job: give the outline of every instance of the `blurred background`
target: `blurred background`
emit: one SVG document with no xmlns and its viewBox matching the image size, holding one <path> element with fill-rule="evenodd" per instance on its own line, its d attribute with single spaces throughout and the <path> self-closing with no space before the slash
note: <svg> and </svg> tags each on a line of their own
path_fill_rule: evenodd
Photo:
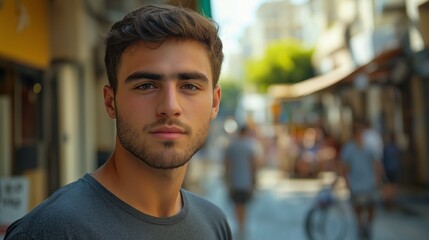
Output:
<svg viewBox="0 0 429 240">
<path fill-rule="evenodd" d="M 393 135 L 401 152 L 397 196 L 399 210 L 387 211 L 380 206 L 376 217 L 374 239 L 425 239 L 429 234 L 429 118 L 429 102 L 424 98 L 429 92 L 429 0 L 251 0 L 246 1 L 208 0 L 0 0 L 0 237 L 9 224 L 33 208 L 60 187 L 94 170 L 106 161 L 114 146 L 115 124 L 105 113 L 101 88 L 108 82 L 104 67 L 104 35 L 111 25 L 131 9 L 150 3 L 181 5 L 195 10 L 216 21 L 219 25 L 226 55 L 220 82 L 223 92 L 220 115 L 212 124 L 211 133 L 205 147 L 194 156 L 184 186 L 212 201 L 224 210 L 234 232 L 237 227 L 223 178 L 223 151 L 237 128 L 245 124 L 251 127 L 262 151 L 257 178 L 257 191 L 249 206 L 246 239 L 307 239 L 303 221 L 326 177 L 337 171 L 341 147 L 351 137 L 353 122 L 366 121 L 382 136 L 385 144 Z M 310 150 L 315 156 L 310 167 L 303 158 L 303 150 Z M 346 239 L 354 239 L 352 222 Z M 351 221 L 349 210 L 344 221 Z M 380 188 L 380 200 L 384 193 Z M 344 185 L 338 190 L 344 192 Z"/>
</svg>

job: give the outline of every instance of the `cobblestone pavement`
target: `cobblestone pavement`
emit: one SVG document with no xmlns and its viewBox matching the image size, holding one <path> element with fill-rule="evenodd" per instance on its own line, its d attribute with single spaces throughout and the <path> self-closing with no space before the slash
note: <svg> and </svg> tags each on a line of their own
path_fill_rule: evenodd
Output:
<svg viewBox="0 0 429 240">
<path fill-rule="evenodd" d="M 307 239 L 304 229 L 304 220 L 306 214 L 314 202 L 316 194 L 320 188 L 320 181 L 316 180 L 296 179 L 289 179 L 282 176 L 277 170 L 265 169 L 259 172 L 258 189 L 253 200 L 249 205 L 246 232 L 242 239 L 251 240 L 269 239 L 271 240 L 290 239 L 294 240 Z M 401 208 L 391 211 L 385 211 L 381 207 L 377 208 L 376 218 L 373 227 L 373 240 L 419 240 L 428 239 L 429 233 L 429 198 L 425 196 L 415 197 L 406 195 L 399 198 Z M 214 164 L 199 171 L 200 176 L 204 176 L 199 183 L 200 194 L 223 209 L 227 216 L 233 232 L 236 233 L 237 228 L 235 223 L 232 206 L 228 199 L 221 177 L 220 167 Z M 356 233 L 351 209 L 345 200 L 346 212 L 345 221 L 348 227 L 346 239 L 355 240 Z"/>
</svg>

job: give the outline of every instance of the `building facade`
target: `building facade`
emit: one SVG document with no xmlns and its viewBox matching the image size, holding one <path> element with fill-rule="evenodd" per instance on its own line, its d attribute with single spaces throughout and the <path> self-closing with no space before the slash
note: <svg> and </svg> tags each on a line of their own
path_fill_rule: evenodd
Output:
<svg viewBox="0 0 429 240">
<path fill-rule="evenodd" d="M 423 70 L 429 62 L 427 34 L 427 29 L 423 26 L 428 14 L 428 1 L 404 1 L 344 0 L 330 1 L 325 2 L 332 7 L 331 15 L 326 17 L 329 26 L 321 36 L 316 46 L 313 62 L 318 74 L 315 78 L 307 80 L 294 86 L 272 86 L 271 93 L 277 99 L 291 99 L 303 97 L 300 92 L 316 97 L 317 103 L 323 105 L 319 112 L 324 126 L 342 143 L 351 136 L 351 126 L 357 121 L 366 120 L 385 137 L 393 133 L 404 152 L 401 170 L 401 180 L 406 183 L 429 186 L 429 166 L 428 143 L 429 135 L 428 106 L 424 96 L 429 93 L 427 85 L 428 72 Z M 320 4 L 321 1 L 313 0 L 309 4 Z"/>
</svg>

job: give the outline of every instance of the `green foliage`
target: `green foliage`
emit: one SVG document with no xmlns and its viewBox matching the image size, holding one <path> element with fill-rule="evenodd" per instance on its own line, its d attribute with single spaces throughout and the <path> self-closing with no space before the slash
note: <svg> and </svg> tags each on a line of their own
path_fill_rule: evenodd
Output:
<svg viewBox="0 0 429 240">
<path fill-rule="evenodd" d="M 259 91 L 265 92 L 269 85 L 283 83 L 296 83 L 314 76 L 314 71 L 311 62 L 312 50 L 305 48 L 299 41 L 288 39 L 290 40 L 282 40 L 269 44 L 262 59 L 251 59 L 246 64 L 246 71 L 247 79 L 252 83 L 256 85 Z"/>
<path fill-rule="evenodd" d="M 221 117 L 234 116 L 238 103 L 239 98 L 242 94 L 242 88 L 239 83 L 239 81 L 231 79 L 220 79 L 220 85 L 222 90 L 221 105 L 220 103 L 219 117 Z"/>
</svg>

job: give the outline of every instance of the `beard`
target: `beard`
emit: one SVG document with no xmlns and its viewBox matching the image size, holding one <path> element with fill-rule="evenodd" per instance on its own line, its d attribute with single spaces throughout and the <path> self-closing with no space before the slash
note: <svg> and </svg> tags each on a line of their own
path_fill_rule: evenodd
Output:
<svg viewBox="0 0 429 240">
<path fill-rule="evenodd" d="M 192 157 L 204 144 L 207 138 L 210 125 L 210 118 L 202 125 L 200 129 L 196 129 L 195 137 L 193 134 L 193 129 L 189 126 L 176 119 L 167 118 L 163 118 L 151 124 L 147 124 L 141 129 L 134 128 L 122 118 L 120 114 L 116 110 L 116 120 L 117 134 L 120 142 L 125 149 L 135 157 L 149 166 L 156 169 L 171 169 L 178 168 L 186 164 Z M 181 145 L 175 141 L 163 141 L 160 145 L 160 143 L 144 137 L 148 136 L 151 129 L 165 125 L 174 125 L 182 128 L 188 136 L 191 136 L 191 139 L 186 146 L 182 143 L 183 149 L 177 149 L 176 146 Z"/>
</svg>

